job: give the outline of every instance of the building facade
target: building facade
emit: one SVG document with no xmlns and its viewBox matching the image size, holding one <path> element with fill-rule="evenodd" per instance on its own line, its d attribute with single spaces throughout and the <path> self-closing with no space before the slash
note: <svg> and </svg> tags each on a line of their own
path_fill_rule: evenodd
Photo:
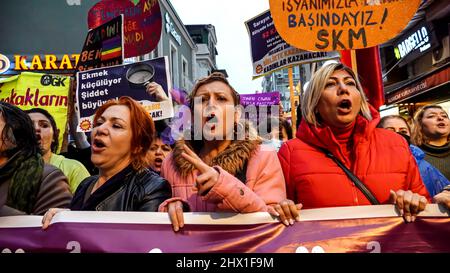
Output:
<svg viewBox="0 0 450 273">
<path fill-rule="evenodd" d="M 381 110 L 381 115 L 400 114 L 406 117 L 412 117 L 415 111 L 420 107 L 427 104 L 438 104 L 442 106 L 448 111 L 450 110 L 450 48 L 449 41 L 450 19 L 450 6 L 448 1 L 423 1 L 418 11 L 405 29 L 395 38 L 380 46 L 380 52 L 383 70 L 383 77 L 385 93 L 385 105 Z"/>
<path fill-rule="evenodd" d="M 286 68 L 274 72 L 263 77 L 262 88 L 263 92 L 267 92 L 280 91 L 280 101 L 284 112 L 291 113 L 291 104 L 289 78 L 288 69 Z M 322 62 L 307 64 L 298 65 L 293 67 L 294 100 L 295 102 L 294 109 L 295 111 L 300 101 L 301 95 L 304 91 L 304 86 L 310 79 L 313 73 L 311 73 L 318 64 L 320 65 Z"/>
<path fill-rule="evenodd" d="M 99 0 L 87 0 L 79 1 L 75 0 L 59 1 L 44 0 L 38 1 L 18 0 L 5 2 L 0 10 L 0 22 L 4 26 L 9 26 L 0 29 L 0 37 L 9 37 L 0 43 L 0 77 L 6 77 L 26 71 L 47 73 L 72 75 L 88 31 L 87 17 L 89 11 Z M 196 57 L 197 47 L 169 0 L 159 0 L 162 19 L 162 28 L 160 40 L 155 50 L 142 56 L 125 59 L 123 63 L 129 63 L 168 55 L 172 84 L 174 88 L 190 90 L 196 76 Z M 217 41 L 213 30 L 212 41 Z M 20 17 L 27 20 L 16 20 Z M 215 65 L 215 54 L 213 60 Z"/>
<path fill-rule="evenodd" d="M 217 70 L 216 60 L 216 56 L 218 53 L 216 48 L 217 40 L 215 29 L 213 25 L 210 24 L 206 25 L 185 25 L 197 46 L 196 55 L 196 73 L 194 78 L 197 79 L 202 78 Z"/>
<path fill-rule="evenodd" d="M 194 79 L 196 64 L 195 51 L 196 53 L 197 48 L 186 27 L 179 17 L 169 0 L 159 0 L 161 11 L 163 27 L 160 40 L 155 50 L 148 54 L 144 55 L 141 59 L 156 58 L 154 57 L 168 56 L 172 81 L 172 86 L 175 88 L 189 91 L 192 87 Z"/>
</svg>

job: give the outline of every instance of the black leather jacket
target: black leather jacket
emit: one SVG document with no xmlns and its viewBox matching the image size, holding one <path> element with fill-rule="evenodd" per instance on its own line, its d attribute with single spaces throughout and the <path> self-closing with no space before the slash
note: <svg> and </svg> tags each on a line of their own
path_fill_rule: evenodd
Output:
<svg viewBox="0 0 450 273">
<path fill-rule="evenodd" d="M 168 182 L 153 171 L 146 169 L 139 172 L 135 171 L 129 166 L 112 177 L 92 194 L 90 194 L 98 178 L 97 175 L 86 178 L 78 187 L 70 206 L 72 210 L 119 211 L 157 211 L 160 204 L 167 199 L 171 197 L 171 188 Z"/>
</svg>

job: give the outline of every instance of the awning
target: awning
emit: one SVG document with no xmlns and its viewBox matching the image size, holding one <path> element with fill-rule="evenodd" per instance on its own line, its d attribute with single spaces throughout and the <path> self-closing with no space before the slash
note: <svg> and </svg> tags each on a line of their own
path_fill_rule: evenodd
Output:
<svg viewBox="0 0 450 273">
<path fill-rule="evenodd" d="M 446 84 L 450 83 L 450 62 L 448 64 L 433 71 L 421 77 L 416 78 L 411 82 L 401 87 L 397 90 L 385 95 L 385 99 L 386 105 L 402 102 L 403 101 L 422 94 Z"/>
</svg>

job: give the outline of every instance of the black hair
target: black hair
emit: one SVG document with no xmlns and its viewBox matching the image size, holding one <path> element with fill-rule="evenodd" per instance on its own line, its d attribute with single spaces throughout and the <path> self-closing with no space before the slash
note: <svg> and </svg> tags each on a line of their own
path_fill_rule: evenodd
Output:
<svg viewBox="0 0 450 273">
<path fill-rule="evenodd" d="M 5 122 L 5 125 L 1 134 L 2 143 L 9 142 L 16 146 L 3 152 L 6 157 L 10 157 L 20 150 L 24 151 L 26 155 L 33 155 L 41 152 L 39 144 L 36 136 L 34 127 L 31 118 L 23 111 L 17 107 L 8 103 L 0 101 L 0 112 Z"/>
<path fill-rule="evenodd" d="M 49 120 L 53 130 L 53 134 L 52 139 L 53 140 L 51 144 L 51 151 L 54 153 L 56 153 L 58 149 L 59 143 L 58 129 L 55 121 L 52 115 L 47 111 L 43 109 L 39 108 L 32 108 L 34 109 L 26 110 L 25 109 L 25 113 L 29 114 L 32 113 L 39 113 L 43 115 Z"/>
</svg>

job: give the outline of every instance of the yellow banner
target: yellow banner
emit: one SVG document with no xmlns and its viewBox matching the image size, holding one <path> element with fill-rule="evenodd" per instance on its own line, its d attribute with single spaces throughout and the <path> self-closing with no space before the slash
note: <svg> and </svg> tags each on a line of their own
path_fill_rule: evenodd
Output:
<svg viewBox="0 0 450 273">
<path fill-rule="evenodd" d="M 70 77 L 66 76 L 54 75 L 39 73 L 23 72 L 19 75 L 6 78 L 0 80 L 0 100 L 15 105 L 24 110 L 28 110 L 34 108 L 41 108 L 47 110 L 54 118 L 59 131 L 59 144 L 63 143 L 63 137 L 66 127 L 67 121 L 68 97 L 70 85 Z"/>
</svg>

